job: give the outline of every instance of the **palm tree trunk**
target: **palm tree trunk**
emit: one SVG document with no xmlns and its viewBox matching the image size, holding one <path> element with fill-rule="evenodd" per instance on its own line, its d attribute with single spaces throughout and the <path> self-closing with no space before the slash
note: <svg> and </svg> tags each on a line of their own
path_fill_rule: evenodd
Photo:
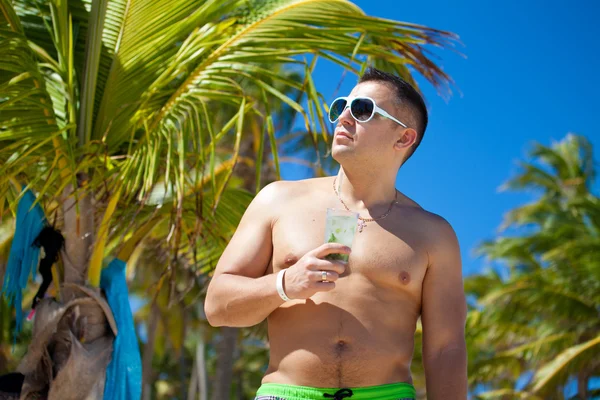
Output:
<svg viewBox="0 0 600 400">
<path fill-rule="evenodd" d="M 181 345 L 179 357 L 180 388 L 181 398 L 184 400 L 186 400 L 186 387 L 185 382 L 187 377 L 186 370 L 187 370 L 185 356 L 185 349 L 184 344 L 187 331 L 187 312 L 186 314 L 185 309 L 182 304 L 179 308 L 181 314 L 182 322 L 182 326 L 180 340 Z"/>
<path fill-rule="evenodd" d="M 232 381 L 233 373 L 234 354 L 236 349 L 237 339 L 239 329 L 230 327 L 221 327 L 221 337 L 217 343 L 216 347 L 217 359 L 216 371 L 213 392 L 211 398 L 213 400 L 220 400 L 229 399 Z"/>
<path fill-rule="evenodd" d="M 197 347 L 197 353 L 199 350 L 199 357 L 197 361 L 197 375 L 199 383 L 200 395 L 200 400 L 208 400 L 208 383 L 206 366 L 205 349 L 205 344 L 202 340 L 201 347 Z"/>
<path fill-rule="evenodd" d="M 238 370 L 235 374 L 237 383 L 237 400 L 245 400 L 243 386 L 243 372 L 242 370 Z"/>
<path fill-rule="evenodd" d="M 4 344 L 9 343 L 10 331 L 10 319 L 12 316 L 11 310 L 9 308 L 6 301 L 3 296 L 0 296 L 0 371 L 4 372 L 8 371 L 7 358 L 4 351 Z"/>
<path fill-rule="evenodd" d="M 196 346 L 196 350 L 192 372 L 190 379 L 190 384 L 188 390 L 188 400 L 197 400 L 197 391 L 199 391 L 199 400 L 208 400 L 207 391 L 207 383 L 206 368 L 204 352 L 205 345 L 203 336 L 201 335 L 199 341 Z"/>
<path fill-rule="evenodd" d="M 151 385 L 153 373 L 152 366 L 152 362 L 154 354 L 154 347 L 156 336 L 156 332 L 160 314 L 159 306 L 153 301 L 149 318 L 147 330 L 148 334 L 147 342 L 144 349 L 142 364 L 143 383 L 142 390 L 142 399 L 149 400 L 152 392 L 152 385 Z"/>
<path fill-rule="evenodd" d="M 193 361 L 193 366 L 188 387 L 187 400 L 196 400 L 197 395 L 198 383 L 198 375 L 197 358 L 198 344 L 196 347 L 196 354 Z"/>
<path fill-rule="evenodd" d="M 64 282 L 82 285 L 85 283 L 87 276 L 87 268 L 91 253 L 94 236 L 94 207 L 91 193 L 84 196 L 80 194 L 77 202 L 73 195 L 73 189 L 71 185 L 68 185 L 63 192 L 62 199 L 62 203 L 64 223 L 63 234 L 65 238 L 65 250 L 63 253 L 64 277 Z M 82 176 L 77 178 L 83 180 L 87 179 Z M 69 297 L 62 302 L 70 300 Z"/>
<path fill-rule="evenodd" d="M 60 196 L 62 209 L 63 225 L 61 231 L 65 241 L 61 256 L 64 272 L 61 281 L 60 296 L 58 300 L 44 299 L 38 305 L 34 324 L 33 337 L 17 369 L 25 376 L 21 392 L 21 398 L 26 399 L 38 398 L 41 393 L 47 393 L 48 399 L 71 398 L 99 399 L 103 394 L 106 369 L 111 358 L 113 337 L 116 327 L 110 308 L 101 294 L 99 288 L 85 287 L 88 265 L 94 239 L 94 220 L 95 208 L 93 194 L 79 191 L 77 199 L 74 195 L 76 189 L 71 185 L 67 185 Z M 77 174 L 77 188 L 85 187 L 87 180 L 86 174 Z M 49 346 L 53 349 L 51 353 L 46 352 Z M 74 342 L 73 337 L 82 339 Z M 75 386 L 69 382 L 79 382 Z"/>
<path fill-rule="evenodd" d="M 581 399 L 587 399 L 588 397 L 588 375 L 586 371 L 582 371 L 577 375 L 577 379 L 578 395 Z"/>
</svg>

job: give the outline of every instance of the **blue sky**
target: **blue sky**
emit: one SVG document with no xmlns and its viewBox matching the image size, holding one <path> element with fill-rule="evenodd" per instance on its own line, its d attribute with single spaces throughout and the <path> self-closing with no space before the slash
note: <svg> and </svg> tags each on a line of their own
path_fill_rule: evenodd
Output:
<svg viewBox="0 0 600 400">
<path fill-rule="evenodd" d="M 516 161 L 525 158 L 534 141 L 549 145 L 571 132 L 587 136 L 595 146 L 595 160 L 600 161 L 599 88 L 597 75 L 600 70 L 600 25 L 593 19 L 600 14 L 600 3 L 589 1 L 543 1 L 539 0 L 496 2 L 431 0 L 426 2 L 374 1 L 357 0 L 356 4 L 370 15 L 411 22 L 454 32 L 459 35 L 464 46 L 458 48 L 467 58 L 461 57 L 450 51 L 435 50 L 445 71 L 451 75 L 460 91 L 447 100 L 442 99 L 430 85 L 418 77 L 429 107 L 430 121 L 425 137 L 418 150 L 399 173 L 396 187 L 428 210 L 441 215 L 451 223 L 457 233 L 461 245 L 464 274 L 473 274 L 486 266 L 485 260 L 475 258 L 471 250 L 483 240 L 494 237 L 505 212 L 532 200 L 535 195 L 526 193 L 498 192 L 498 187 L 518 172 Z M 329 102 L 341 77 L 342 69 L 320 59 L 314 77 L 318 88 Z M 282 169 L 283 179 L 301 179 L 311 175 L 306 168 L 285 164 Z M 348 94 L 356 82 L 355 76 L 347 74 L 338 95 Z"/>
</svg>

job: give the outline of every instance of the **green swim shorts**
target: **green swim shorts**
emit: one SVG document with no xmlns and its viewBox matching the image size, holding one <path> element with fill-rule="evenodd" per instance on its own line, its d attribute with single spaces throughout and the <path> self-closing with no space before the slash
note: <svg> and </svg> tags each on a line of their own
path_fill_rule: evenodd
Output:
<svg viewBox="0 0 600 400">
<path fill-rule="evenodd" d="M 303 386 L 286 385 L 280 384 L 266 383 L 261 385 L 254 400 L 319 400 L 324 399 L 341 400 L 347 398 L 353 400 L 414 400 L 416 396 L 416 392 L 413 386 L 407 383 L 398 383 L 375 386 L 352 388 L 315 388 Z"/>
</svg>

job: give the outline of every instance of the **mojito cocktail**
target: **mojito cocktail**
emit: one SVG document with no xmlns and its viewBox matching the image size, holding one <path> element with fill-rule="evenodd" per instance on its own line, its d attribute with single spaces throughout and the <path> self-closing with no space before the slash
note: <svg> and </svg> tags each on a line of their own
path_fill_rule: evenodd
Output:
<svg viewBox="0 0 600 400">
<path fill-rule="evenodd" d="M 358 213 L 338 209 L 328 208 L 327 211 L 325 231 L 325 242 L 329 243 L 333 242 L 342 244 L 351 247 L 354 237 L 358 220 Z M 348 260 L 348 255 L 344 254 L 330 254 L 324 258 L 331 260 Z"/>
</svg>

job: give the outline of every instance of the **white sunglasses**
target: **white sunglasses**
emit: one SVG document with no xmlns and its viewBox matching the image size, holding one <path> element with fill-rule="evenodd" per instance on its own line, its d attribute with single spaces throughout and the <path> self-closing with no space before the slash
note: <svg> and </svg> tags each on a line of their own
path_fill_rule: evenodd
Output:
<svg viewBox="0 0 600 400">
<path fill-rule="evenodd" d="M 328 115 L 330 122 L 334 123 L 338 120 L 346 108 L 350 107 L 350 112 L 353 118 L 357 121 L 363 123 L 370 121 L 376 113 L 377 113 L 397 123 L 405 128 L 408 128 L 408 126 L 392 116 L 388 112 L 377 106 L 376 102 L 371 97 L 337 97 L 331 104 Z"/>
</svg>

